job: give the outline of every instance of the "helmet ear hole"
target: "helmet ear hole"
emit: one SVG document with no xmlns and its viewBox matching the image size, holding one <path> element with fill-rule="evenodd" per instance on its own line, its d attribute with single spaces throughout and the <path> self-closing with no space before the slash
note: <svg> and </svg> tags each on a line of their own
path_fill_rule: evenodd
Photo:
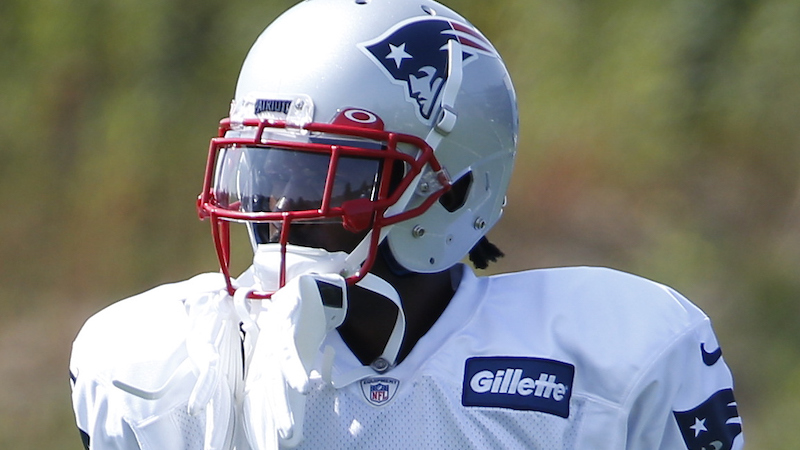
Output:
<svg viewBox="0 0 800 450">
<path fill-rule="evenodd" d="M 467 196 L 473 181 L 473 175 L 471 171 L 461 177 L 452 184 L 450 190 L 446 192 L 440 197 L 439 202 L 448 212 L 452 213 L 463 207 L 466 202 Z"/>
</svg>

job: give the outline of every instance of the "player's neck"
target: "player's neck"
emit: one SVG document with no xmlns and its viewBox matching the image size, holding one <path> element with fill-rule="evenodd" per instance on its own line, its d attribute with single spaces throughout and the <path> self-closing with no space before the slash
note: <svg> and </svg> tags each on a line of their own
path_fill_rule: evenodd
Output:
<svg viewBox="0 0 800 450">
<path fill-rule="evenodd" d="M 454 293 L 449 271 L 431 274 L 414 274 L 399 276 L 389 270 L 385 263 L 379 258 L 371 272 L 387 281 L 394 286 L 400 296 L 406 319 L 406 331 L 397 362 L 402 361 L 413 348 L 421 337 L 429 330 L 442 314 Z M 339 329 L 340 334 L 348 346 L 363 364 L 369 364 L 382 354 L 385 345 L 394 327 L 397 311 L 395 305 L 390 301 L 363 289 L 350 289 L 350 306 L 347 319 Z"/>
</svg>

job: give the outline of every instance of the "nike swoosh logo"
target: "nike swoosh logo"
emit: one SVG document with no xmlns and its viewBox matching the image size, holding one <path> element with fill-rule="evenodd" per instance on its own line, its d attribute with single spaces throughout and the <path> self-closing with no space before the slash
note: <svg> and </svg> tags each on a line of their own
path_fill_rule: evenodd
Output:
<svg viewBox="0 0 800 450">
<path fill-rule="evenodd" d="M 720 359 L 722 355 L 722 351 L 720 347 L 715 350 L 711 352 L 706 351 L 704 343 L 701 343 L 701 349 L 702 357 L 704 364 L 708 366 L 712 366 Z"/>
</svg>

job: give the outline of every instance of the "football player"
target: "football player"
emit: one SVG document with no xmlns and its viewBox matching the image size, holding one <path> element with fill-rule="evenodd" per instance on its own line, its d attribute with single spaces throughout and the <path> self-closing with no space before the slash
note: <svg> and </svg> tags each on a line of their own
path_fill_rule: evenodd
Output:
<svg viewBox="0 0 800 450">
<path fill-rule="evenodd" d="M 157 288 L 109 306 L 88 320 L 74 342 L 71 364 L 74 412 L 87 449 L 437 448 L 690 449 L 742 449 L 743 435 L 729 372 L 707 315 L 672 288 L 634 276 L 604 268 L 558 268 L 479 277 L 462 260 L 468 257 L 478 269 L 503 255 L 485 236 L 501 216 L 516 151 L 518 115 L 512 80 L 495 48 L 471 23 L 447 7 L 429 0 L 305 0 L 282 15 L 259 36 L 243 63 L 230 113 L 211 142 L 197 211 L 210 223 L 221 271 Z M 231 271 L 230 226 L 246 226 L 254 254 L 252 267 L 237 277 Z"/>
</svg>

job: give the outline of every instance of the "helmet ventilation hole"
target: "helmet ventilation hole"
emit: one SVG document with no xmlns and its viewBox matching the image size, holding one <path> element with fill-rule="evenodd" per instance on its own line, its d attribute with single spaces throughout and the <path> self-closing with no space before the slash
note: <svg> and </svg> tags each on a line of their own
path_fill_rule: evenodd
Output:
<svg viewBox="0 0 800 450">
<path fill-rule="evenodd" d="M 454 212 L 464 206 L 473 180 L 473 176 L 472 172 L 469 172 L 451 184 L 450 190 L 445 193 L 440 197 L 439 202 L 448 212 Z"/>
<path fill-rule="evenodd" d="M 427 5 L 421 5 L 421 9 L 427 14 L 433 16 L 437 15 L 436 14 L 436 12 L 434 9 Z"/>
</svg>

